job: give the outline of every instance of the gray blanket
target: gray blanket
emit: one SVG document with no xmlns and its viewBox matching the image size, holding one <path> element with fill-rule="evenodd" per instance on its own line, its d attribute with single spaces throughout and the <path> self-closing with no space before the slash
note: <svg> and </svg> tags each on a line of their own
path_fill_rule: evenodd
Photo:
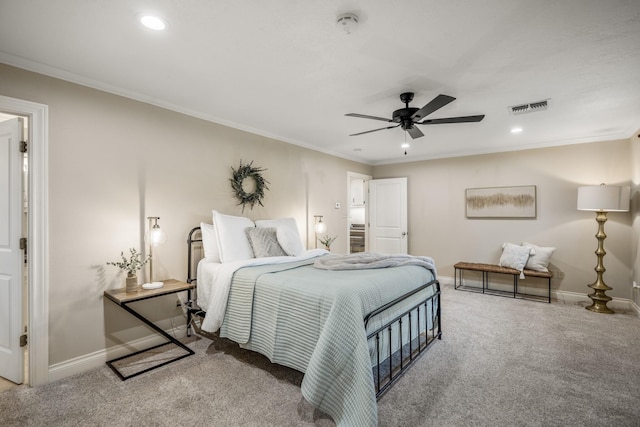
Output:
<svg viewBox="0 0 640 427">
<path fill-rule="evenodd" d="M 313 264 L 315 268 L 327 270 L 348 270 L 371 269 L 395 267 L 407 265 L 415 265 L 420 266 L 432 271 L 436 277 L 436 269 L 434 261 L 431 257 L 421 256 L 414 256 L 403 254 L 396 254 L 390 255 L 367 252 L 359 253 L 345 255 L 330 255 L 317 259 Z"/>
</svg>

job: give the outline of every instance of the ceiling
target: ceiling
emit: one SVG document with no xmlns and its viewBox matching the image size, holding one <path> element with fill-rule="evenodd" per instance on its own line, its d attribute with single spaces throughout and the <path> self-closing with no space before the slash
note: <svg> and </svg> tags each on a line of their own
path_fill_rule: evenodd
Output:
<svg viewBox="0 0 640 427">
<path fill-rule="evenodd" d="M 46 74 L 309 148 L 373 165 L 627 138 L 640 128 L 640 0 L 497 0 L 475 1 L 397 0 L 250 1 L 198 0 L 0 0 L 0 62 Z M 385 122 L 344 116 L 349 112 L 390 118 L 393 111 L 404 106 L 398 96 L 405 91 L 415 92 L 412 107 L 421 107 L 441 93 L 458 99 L 427 117 L 433 118 L 485 114 L 483 122 L 420 127 L 426 136 L 412 141 L 406 155 L 400 145 L 406 134 L 399 128 L 355 136 L 348 135 L 385 126 Z M 141 27 L 138 15 L 151 12 L 167 20 L 167 28 L 160 32 Z M 512 116 L 508 107 L 548 99 L 548 110 Z M 360 18 L 357 30 L 347 35 L 335 23 L 338 14 L 353 12 Z M 524 129 L 519 134 L 509 132 L 514 125 Z"/>
</svg>

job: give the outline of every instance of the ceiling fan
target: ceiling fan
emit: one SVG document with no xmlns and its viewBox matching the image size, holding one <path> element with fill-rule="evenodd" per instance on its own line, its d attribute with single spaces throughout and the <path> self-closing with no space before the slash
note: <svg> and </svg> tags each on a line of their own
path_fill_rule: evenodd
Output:
<svg viewBox="0 0 640 427">
<path fill-rule="evenodd" d="M 394 111 L 391 119 L 355 113 L 349 113 L 345 116 L 364 118 L 397 123 L 396 125 L 375 129 L 349 135 L 355 136 L 383 130 L 395 128 L 400 126 L 414 139 L 424 136 L 423 132 L 414 125 L 430 125 L 452 123 L 458 123 L 479 122 L 486 116 L 480 115 L 468 116 L 421 120 L 425 117 L 450 103 L 457 98 L 440 94 L 427 104 L 421 108 L 409 107 L 409 103 L 413 100 L 414 93 L 410 92 L 406 92 L 399 95 L 401 102 L 405 103 L 405 107 Z"/>
</svg>

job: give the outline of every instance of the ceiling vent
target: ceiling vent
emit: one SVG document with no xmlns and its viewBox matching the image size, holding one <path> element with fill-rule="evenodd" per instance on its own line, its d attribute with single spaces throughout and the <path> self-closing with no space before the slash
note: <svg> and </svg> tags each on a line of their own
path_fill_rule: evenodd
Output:
<svg viewBox="0 0 640 427">
<path fill-rule="evenodd" d="M 548 106 L 548 100 L 541 101 L 535 102 L 513 106 L 508 107 L 511 114 L 514 115 L 518 115 L 547 110 Z"/>
</svg>

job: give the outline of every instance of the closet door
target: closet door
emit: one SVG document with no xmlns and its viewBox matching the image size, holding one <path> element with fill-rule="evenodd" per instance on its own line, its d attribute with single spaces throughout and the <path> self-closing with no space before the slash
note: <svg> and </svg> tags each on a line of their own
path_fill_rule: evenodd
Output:
<svg viewBox="0 0 640 427">
<path fill-rule="evenodd" d="M 369 251 L 386 254 L 406 254 L 408 250 L 407 225 L 407 177 L 400 178 L 369 180 Z"/>
<path fill-rule="evenodd" d="M 22 192 L 23 155 L 20 149 L 23 125 L 21 119 L 17 118 L 0 123 L 0 376 L 19 384 L 23 382 L 23 351 L 20 345 L 20 336 L 22 332 L 22 277 L 24 257 L 20 245 L 20 240 L 22 236 L 22 217 L 23 213 Z"/>
</svg>

